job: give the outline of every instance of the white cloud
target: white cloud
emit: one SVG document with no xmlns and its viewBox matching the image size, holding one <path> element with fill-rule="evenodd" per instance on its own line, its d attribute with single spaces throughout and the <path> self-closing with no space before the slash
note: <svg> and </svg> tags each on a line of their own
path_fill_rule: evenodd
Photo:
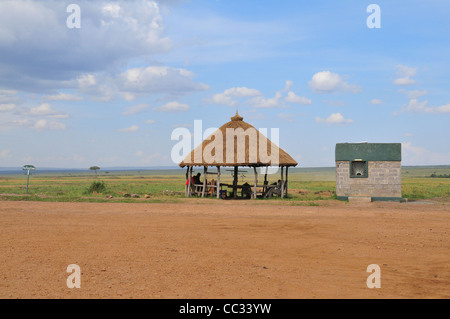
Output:
<svg viewBox="0 0 450 319">
<path fill-rule="evenodd" d="M 48 103 L 44 103 L 39 106 L 31 108 L 30 110 L 30 114 L 35 115 L 45 115 L 54 114 L 55 112 Z"/>
<path fill-rule="evenodd" d="M 292 88 L 293 84 L 293 81 L 289 80 L 286 80 L 285 83 L 285 89 L 283 90 L 288 91 Z"/>
<path fill-rule="evenodd" d="M 7 149 L 3 149 L 0 153 L 0 159 L 6 159 L 11 157 L 10 152 L 11 151 Z"/>
<path fill-rule="evenodd" d="M 110 3 L 108 4 L 107 4 L 102 8 L 102 12 L 106 15 L 108 15 L 116 19 L 119 17 L 119 13 L 121 9 L 121 8 L 118 4 Z"/>
<path fill-rule="evenodd" d="M 409 77 L 402 77 L 400 78 L 395 79 L 393 83 L 396 85 L 404 86 L 411 85 L 415 84 L 417 82 Z"/>
<path fill-rule="evenodd" d="M 85 88 L 96 85 L 97 83 L 96 76 L 93 74 L 82 74 L 77 80 L 80 88 Z"/>
<path fill-rule="evenodd" d="M 149 104 L 140 104 L 130 107 L 128 107 L 123 113 L 123 115 L 131 115 L 143 112 L 144 111 L 149 107 Z"/>
<path fill-rule="evenodd" d="M 185 94 L 194 91 L 209 90 L 209 85 L 194 82 L 194 73 L 182 68 L 174 68 L 162 66 L 151 66 L 149 67 L 133 68 L 127 70 L 119 76 L 116 81 L 119 91 L 126 93 L 162 93 L 176 95 Z"/>
<path fill-rule="evenodd" d="M 164 22 L 158 3 L 154 1 L 113 1 L 109 3 L 105 1 L 82 1 L 82 26 L 80 30 L 69 29 L 65 25 L 67 1 L 38 1 L 17 0 L 13 1 L 0 1 L 0 49 L 2 56 L 0 63 L 0 86 L 19 88 L 24 91 L 42 92 L 48 89 L 66 88 L 71 81 L 86 73 L 100 73 L 114 70 L 118 66 L 133 58 L 150 58 L 156 54 L 168 52 L 173 45 L 171 40 L 164 35 Z"/>
<path fill-rule="evenodd" d="M 412 77 L 416 76 L 417 70 L 416 68 L 415 68 L 402 65 L 398 65 L 395 67 L 397 70 L 396 75 L 399 77 L 395 79 L 393 83 L 396 85 L 404 86 L 411 85 L 415 84 L 416 82 Z"/>
<path fill-rule="evenodd" d="M 0 104 L 8 104 L 16 102 L 18 99 L 17 95 L 18 91 L 14 90 L 10 90 L 0 89 Z"/>
<path fill-rule="evenodd" d="M 374 105 L 379 105 L 383 104 L 382 100 L 378 99 L 373 99 L 369 102 Z"/>
<path fill-rule="evenodd" d="M 34 128 L 37 129 L 44 129 L 47 125 L 47 120 L 43 119 L 42 119 L 40 120 L 39 120 L 35 123 Z"/>
<path fill-rule="evenodd" d="M 332 113 L 329 117 L 324 119 L 319 117 L 316 117 L 316 122 L 320 123 L 335 124 L 348 124 L 353 122 L 353 120 L 349 119 L 345 119 L 342 114 L 338 113 Z"/>
<path fill-rule="evenodd" d="M 156 108 L 154 108 L 154 110 L 164 112 L 178 112 L 187 111 L 189 110 L 189 106 L 186 104 L 181 104 L 178 102 L 170 102 L 168 103 L 160 106 Z"/>
<path fill-rule="evenodd" d="M 406 165 L 447 165 L 450 161 L 450 152 L 443 153 L 439 153 L 433 152 L 423 147 L 413 145 L 412 142 L 402 143 L 402 162 Z"/>
<path fill-rule="evenodd" d="M 290 90 L 294 83 L 290 80 L 286 80 L 284 88 L 276 92 L 274 97 L 266 98 L 262 92 L 256 89 L 251 89 L 247 87 L 233 87 L 225 90 L 224 92 L 216 94 L 206 101 L 211 103 L 232 106 L 236 106 L 240 100 L 237 99 L 244 99 L 241 103 L 258 108 L 265 108 L 286 107 L 285 102 L 307 105 L 313 102 L 309 99 L 304 97 L 298 96 Z M 286 92 L 288 92 L 286 97 Z"/>
<path fill-rule="evenodd" d="M 7 104 L 0 104 L 0 112 L 5 112 L 14 110 L 16 107 L 16 105 L 11 103 Z"/>
<path fill-rule="evenodd" d="M 283 106 L 284 104 L 280 101 L 282 97 L 282 92 L 278 91 L 273 98 L 267 98 L 259 96 L 253 98 L 250 102 L 254 107 L 261 108 L 271 108 Z"/>
<path fill-rule="evenodd" d="M 54 115 L 50 115 L 46 116 L 47 118 L 56 119 L 65 119 L 69 118 L 69 115 L 67 114 L 56 114 Z"/>
<path fill-rule="evenodd" d="M 153 124 L 157 121 L 153 120 L 149 119 L 151 120 L 147 120 L 143 123 L 148 124 Z"/>
<path fill-rule="evenodd" d="M 284 88 L 276 92 L 274 97 L 270 98 L 266 98 L 260 90 L 243 87 L 235 87 L 225 90 L 223 93 L 215 94 L 212 98 L 206 101 L 216 104 L 221 104 L 231 106 L 236 106 L 238 102 L 236 98 L 244 98 L 243 103 L 258 108 L 266 108 L 285 107 L 285 101 L 288 101 L 292 103 L 307 104 L 313 103 L 309 99 L 302 97 L 296 96 L 294 92 L 290 91 L 287 96 L 288 97 L 283 98 L 286 92 L 293 86 L 293 81 L 287 80 Z"/>
<path fill-rule="evenodd" d="M 417 68 L 410 67 L 402 65 L 398 65 L 395 67 L 397 70 L 397 75 L 400 76 L 414 77 L 417 73 Z"/>
<path fill-rule="evenodd" d="M 308 105 L 312 104 L 312 100 L 308 99 L 309 98 L 297 96 L 294 92 L 290 91 L 289 91 L 287 96 L 285 99 L 286 102 L 299 104 L 304 105 Z"/>
<path fill-rule="evenodd" d="M 99 74 L 83 74 L 78 77 L 76 81 L 76 85 L 80 92 L 87 95 L 94 101 L 108 101 L 118 96 L 123 98 L 128 101 L 132 101 L 137 97 L 152 94 L 163 94 L 171 96 L 177 96 L 186 94 L 197 91 L 208 90 L 209 86 L 202 83 L 198 83 L 194 81 L 194 73 L 188 70 L 180 68 L 174 68 L 163 66 L 151 66 L 147 67 L 132 68 L 114 76 L 110 76 Z"/>
<path fill-rule="evenodd" d="M 224 91 L 224 95 L 232 97 L 251 97 L 255 96 L 262 95 L 262 94 L 259 90 L 247 88 L 248 87 L 233 87 L 235 88 L 231 88 Z"/>
<path fill-rule="evenodd" d="M 44 116 L 48 118 L 61 119 L 70 117 L 66 114 L 64 114 L 60 113 L 52 108 L 50 104 L 46 103 L 44 103 L 40 105 L 39 106 L 30 108 L 29 113 L 30 115 L 37 116 Z"/>
<path fill-rule="evenodd" d="M 232 87 L 234 88 L 226 89 L 223 93 L 215 94 L 210 101 L 215 104 L 223 104 L 231 106 L 235 106 L 238 102 L 232 99 L 234 98 L 251 97 L 263 95 L 262 94 L 259 90 L 247 88 L 248 87 Z"/>
<path fill-rule="evenodd" d="M 23 126 L 27 127 L 32 126 L 32 122 L 28 119 L 27 118 L 23 118 L 21 119 L 16 119 L 12 120 L 12 124 L 16 126 Z"/>
<path fill-rule="evenodd" d="M 33 126 L 34 129 L 39 130 L 64 130 L 66 129 L 66 125 L 62 123 L 54 121 L 49 121 L 45 119 L 41 119 L 37 121 L 36 121 L 34 125 Z"/>
<path fill-rule="evenodd" d="M 82 93 L 90 96 L 92 100 L 101 102 L 105 102 L 111 100 L 115 96 L 118 91 L 114 82 L 112 78 L 103 77 L 93 74 L 82 74 L 76 79 L 77 85 L 78 90 Z"/>
<path fill-rule="evenodd" d="M 211 102 L 215 104 L 222 104 L 231 106 L 235 106 L 237 102 L 232 99 L 232 98 L 227 96 L 222 93 L 218 94 L 217 94 L 212 97 Z"/>
<path fill-rule="evenodd" d="M 450 113 L 450 103 L 441 106 L 435 107 L 429 107 L 428 105 L 428 101 L 423 101 L 421 102 L 416 99 L 411 99 L 406 107 L 403 108 L 400 112 L 422 113 L 435 114 L 443 114 Z"/>
<path fill-rule="evenodd" d="M 285 103 L 284 103 L 286 98 L 282 99 L 285 92 L 289 91 L 293 84 L 293 82 L 289 80 L 288 79 L 285 83 L 285 87 L 282 89 L 276 92 L 274 97 L 272 98 L 266 98 L 263 96 L 257 96 L 250 100 L 249 102 L 253 107 L 260 108 L 269 108 L 282 107 L 286 107 Z M 293 97 L 292 93 L 291 95 L 291 99 Z M 288 96 L 289 98 L 289 94 L 288 92 Z"/>
<path fill-rule="evenodd" d="M 414 146 L 413 147 L 412 142 L 408 142 L 406 143 L 402 143 L 402 148 L 405 153 L 411 153 L 415 155 L 422 155 L 428 152 L 427 151 L 425 148 Z"/>
<path fill-rule="evenodd" d="M 431 109 L 427 107 L 428 103 L 428 101 L 424 101 L 420 102 L 416 99 L 411 99 L 408 104 L 406 108 L 403 110 L 406 112 L 423 113 L 427 113 L 432 110 Z"/>
<path fill-rule="evenodd" d="M 405 91 L 401 90 L 400 92 L 405 93 L 408 98 L 411 99 L 416 99 L 429 93 L 425 90 L 419 90 Z"/>
<path fill-rule="evenodd" d="M 450 113 L 450 103 L 437 107 L 432 108 L 434 114 L 435 113 Z"/>
<path fill-rule="evenodd" d="M 135 100 L 137 96 L 136 95 L 136 94 L 128 92 L 120 92 L 121 97 L 127 101 L 131 101 Z"/>
<path fill-rule="evenodd" d="M 131 126 L 126 128 L 118 129 L 118 132 L 126 133 L 135 132 L 138 130 L 139 130 L 139 126 L 135 125 L 133 125 Z"/>
<path fill-rule="evenodd" d="M 328 71 L 321 71 L 313 75 L 312 80 L 308 82 L 311 89 L 316 93 L 330 93 L 338 91 L 344 92 L 348 92 L 357 93 L 361 91 L 361 87 L 357 85 L 351 84 L 344 81 L 339 74 Z"/>
<path fill-rule="evenodd" d="M 83 99 L 83 97 L 77 95 L 64 93 L 58 93 L 60 94 L 53 95 L 49 95 L 45 96 L 42 98 L 43 100 L 52 101 L 82 101 Z"/>
</svg>

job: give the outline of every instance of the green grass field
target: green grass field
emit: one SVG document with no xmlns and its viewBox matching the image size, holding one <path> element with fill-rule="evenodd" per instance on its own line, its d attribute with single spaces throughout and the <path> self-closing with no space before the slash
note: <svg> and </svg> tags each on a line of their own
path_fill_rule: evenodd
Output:
<svg viewBox="0 0 450 319">
<path fill-rule="evenodd" d="M 71 202 L 155 202 L 170 203 L 184 201 L 185 170 L 176 169 L 172 170 L 161 170 L 119 171 L 91 173 L 41 173 L 37 172 L 31 176 L 28 196 L 26 192 L 26 175 L 10 174 L 0 175 L 0 200 L 64 201 Z M 321 200 L 335 200 L 335 168 L 296 168 L 289 170 L 289 196 L 285 201 L 295 205 L 315 205 L 312 201 Z M 438 198 L 450 198 L 450 178 L 429 178 L 431 174 L 441 175 L 450 173 L 450 166 L 424 167 L 402 167 L 402 191 L 403 197 L 412 200 Z M 94 181 L 103 181 L 107 188 L 101 193 L 88 193 L 87 190 Z M 253 184 L 253 171 L 243 168 L 239 178 L 239 183 L 247 182 Z M 221 182 L 232 183 L 231 172 L 225 169 L 222 173 Z M 276 175 L 269 178 L 269 182 L 274 182 L 280 177 Z M 137 194 L 139 198 L 124 197 L 127 194 Z M 264 201 L 278 200 L 279 199 L 267 199 Z M 113 198 L 106 198 L 107 194 Z M 150 194 L 150 198 L 143 197 Z M 197 171 L 203 173 L 203 169 Z"/>
</svg>

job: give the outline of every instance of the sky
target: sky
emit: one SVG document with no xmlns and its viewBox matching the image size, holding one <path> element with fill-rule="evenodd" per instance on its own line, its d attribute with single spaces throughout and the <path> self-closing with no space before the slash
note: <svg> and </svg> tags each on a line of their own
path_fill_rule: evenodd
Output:
<svg viewBox="0 0 450 319">
<path fill-rule="evenodd" d="M 446 0 L 412 1 L 391 0 L 293 1 L 182 0 L 154 1 L 135 0 L 119 1 L 1 0 L 0 5 L 0 167 L 20 167 L 28 163 L 38 167 L 76 168 L 128 166 L 133 167 L 175 166 L 170 152 L 178 141 L 170 139 L 174 128 L 185 127 L 193 132 L 195 120 L 201 120 L 203 129 L 221 127 L 238 111 L 245 121 L 258 128 L 279 128 L 279 145 L 304 167 L 334 166 L 335 143 L 351 142 L 402 143 L 402 165 L 450 165 L 450 2 Z M 69 4 L 77 4 L 80 11 L 79 20 L 76 11 L 68 10 Z M 367 9 L 372 3 L 379 7 L 379 15 Z"/>
</svg>

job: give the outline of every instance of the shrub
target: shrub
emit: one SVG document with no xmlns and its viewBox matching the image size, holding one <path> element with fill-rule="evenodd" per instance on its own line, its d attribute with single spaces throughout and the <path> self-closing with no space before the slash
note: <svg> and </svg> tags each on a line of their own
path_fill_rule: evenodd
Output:
<svg viewBox="0 0 450 319">
<path fill-rule="evenodd" d="M 86 191 L 86 193 L 91 194 L 95 192 L 98 193 L 103 193 L 106 189 L 106 184 L 102 181 L 94 181 L 89 187 Z"/>
</svg>

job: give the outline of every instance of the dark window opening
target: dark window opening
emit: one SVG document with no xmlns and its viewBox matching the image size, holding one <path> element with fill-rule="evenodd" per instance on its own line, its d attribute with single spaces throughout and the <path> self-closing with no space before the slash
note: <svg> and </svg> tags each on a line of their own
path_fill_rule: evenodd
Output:
<svg viewBox="0 0 450 319">
<path fill-rule="evenodd" d="M 350 173 L 350 177 L 355 178 L 367 178 L 368 176 L 368 170 L 367 161 L 352 161 L 351 164 Z"/>
</svg>

